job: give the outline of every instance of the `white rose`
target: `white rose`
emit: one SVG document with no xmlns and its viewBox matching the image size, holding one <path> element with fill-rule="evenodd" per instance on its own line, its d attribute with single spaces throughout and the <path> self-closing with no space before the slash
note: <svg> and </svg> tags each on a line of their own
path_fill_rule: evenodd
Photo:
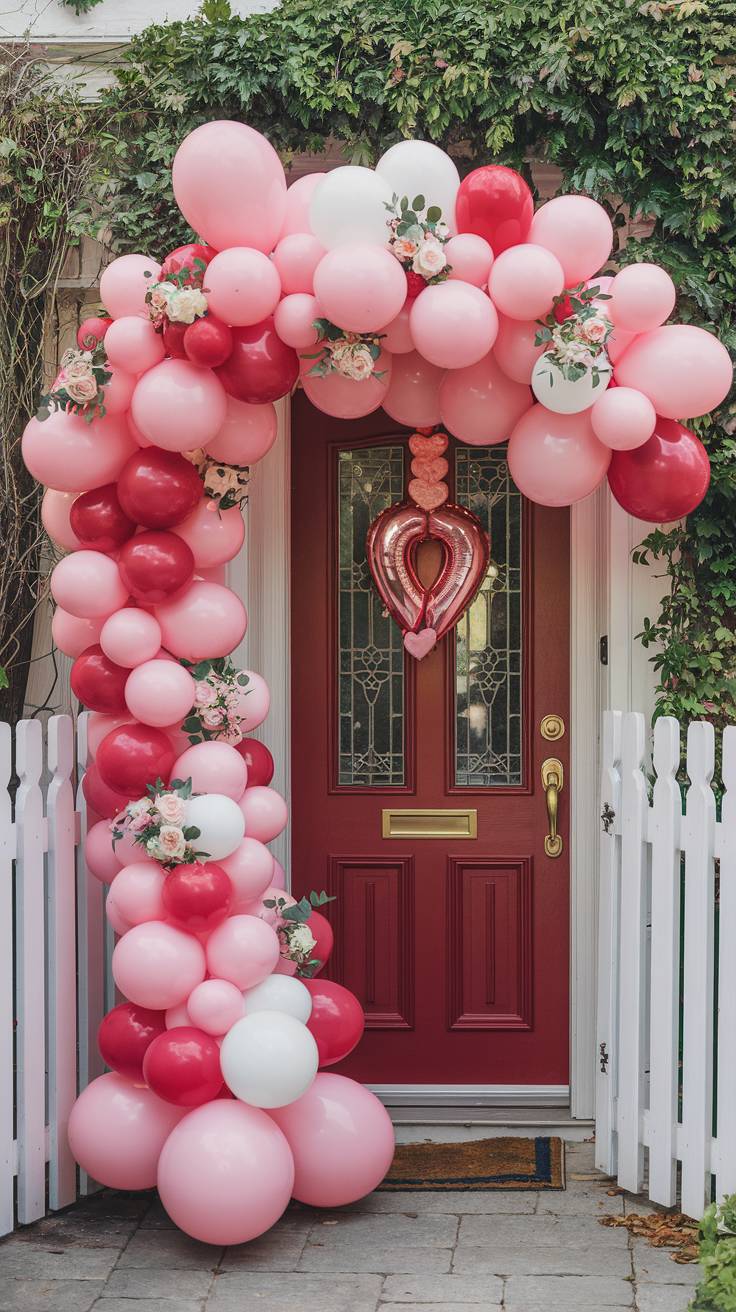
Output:
<svg viewBox="0 0 736 1312">
<path fill-rule="evenodd" d="M 72 400 L 79 404 L 86 404 L 95 398 L 97 394 L 97 384 L 93 376 L 87 377 L 80 377 L 68 380 L 65 385 L 65 388 Z"/>
<path fill-rule="evenodd" d="M 185 809 L 183 801 L 176 792 L 161 794 L 156 800 L 156 809 L 166 824 L 179 826 L 183 823 L 185 816 Z"/>
<path fill-rule="evenodd" d="M 151 807 L 151 801 L 147 798 L 141 798 L 129 803 L 126 808 L 127 814 L 132 817 L 137 816 L 148 811 Z"/>
<path fill-rule="evenodd" d="M 65 375 L 68 380 L 79 380 L 93 377 L 93 372 L 90 357 L 78 356 L 67 363 L 65 367 Z"/>
<path fill-rule="evenodd" d="M 585 321 L 582 326 L 583 335 L 588 342 L 595 344 L 602 343 L 605 339 L 610 325 L 605 318 L 595 316 Z"/>
<path fill-rule="evenodd" d="M 286 932 L 287 950 L 285 954 L 298 962 L 304 962 L 309 959 L 316 945 L 316 941 L 307 925 L 303 923 L 298 923 Z"/>
<path fill-rule="evenodd" d="M 434 236 L 426 236 L 413 259 L 412 266 L 414 272 L 426 278 L 430 278 L 437 275 L 445 268 L 447 260 L 441 243 Z"/>
<path fill-rule="evenodd" d="M 148 851 L 155 859 L 165 862 L 170 862 L 180 859 L 186 852 L 186 843 L 182 830 L 178 826 L 164 825 L 160 830 L 158 835 L 150 839 L 146 845 Z"/>
<path fill-rule="evenodd" d="M 198 289 L 186 287 L 175 291 L 169 299 L 167 310 L 168 316 L 171 321 L 192 324 L 195 319 L 204 315 L 207 310 L 207 300 L 203 293 Z"/>
<path fill-rule="evenodd" d="M 356 381 L 364 381 L 372 375 L 374 368 L 374 361 L 368 346 L 355 346 L 349 353 L 341 364 L 340 371 L 350 378 Z"/>
</svg>

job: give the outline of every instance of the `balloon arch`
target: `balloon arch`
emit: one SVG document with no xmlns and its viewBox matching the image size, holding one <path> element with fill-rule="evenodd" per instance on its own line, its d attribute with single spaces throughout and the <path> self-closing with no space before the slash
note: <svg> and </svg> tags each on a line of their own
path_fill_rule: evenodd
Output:
<svg viewBox="0 0 736 1312">
<path fill-rule="evenodd" d="M 293 1197 L 318 1206 L 343 1205 L 376 1187 L 391 1162 L 394 1136 L 386 1110 L 364 1087 L 328 1069 L 354 1048 L 364 1028 L 361 1007 L 346 989 L 320 976 L 333 942 L 321 892 L 294 900 L 268 846 L 287 823 L 286 803 L 270 785 L 274 761 L 252 733 L 269 713 L 269 689 L 259 673 L 237 669 L 229 658 L 247 629 L 245 607 L 225 583 L 225 565 L 241 549 L 249 467 L 265 455 L 277 437 L 274 403 L 300 383 L 317 409 L 349 420 L 382 409 L 415 431 L 409 500 L 371 528 L 369 552 L 376 583 L 418 658 L 458 619 L 487 568 L 488 546 L 471 515 L 447 504 L 445 432 L 470 445 L 508 441 L 509 468 L 520 491 L 533 501 L 562 507 L 590 494 L 605 478 L 622 507 L 645 520 L 669 521 L 691 512 L 708 490 L 709 464 L 703 445 L 681 420 L 713 410 L 730 390 L 731 364 L 724 346 L 699 327 L 670 323 L 676 290 L 664 269 L 646 262 L 601 276 L 613 244 L 606 210 L 585 196 L 560 196 L 535 209 L 522 176 L 498 164 L 477 168 L 461 182 L 453 160 L 430 142 L 404 141 L 387 150 L 374 170 L 349 166 L 300 178 L 288 188 L 278 155 L 264 137 L 243 123 L 206 123 L 183 140 L 172 166 L 175 200 L 199 239 L 156 260 L 134 253 L 112 260 L 100 280 L 104 314 L 86 322 L 22 440 L 26 467 L 45 485 L 44 527 L 65 554 L 52 573 L 54 642 L 73 659 L 71 687 L 90 715 L 91 762 L 83 782 L 91 821 L 85 849 L 89 870 L 108 886 L 105 912 L 116 934 L 113 977 L 127 999 L 102 1020 L 98 1042 L 109 1070 L 82 1091 L 69 1121 L 70 1145 L 82 1168 L 108 1187 L 158 1190 L 171 1219 L 192 1236 L 217 1245 L 244 1242 L 269 1229 Z M 447 576 L 431 595 L 410 588 L 413 545 L 430 534 L 445 545 Z"/>
</svg>

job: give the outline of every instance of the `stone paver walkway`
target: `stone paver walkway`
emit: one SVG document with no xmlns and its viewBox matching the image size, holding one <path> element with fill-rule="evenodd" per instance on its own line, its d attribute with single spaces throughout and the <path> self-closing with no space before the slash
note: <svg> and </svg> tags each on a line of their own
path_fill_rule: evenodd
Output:
<svg viewBox="0 0 736 1312">
<path fill-rule="evenodd" d="M 323 1213 L 293 1205 L 272 1232 L 248 1245 L 223 1250 L 196 1243 L 175 1230 L 153 1197 L 105 1193 L 25 1229 L 0 1244 L 0 1312 L 248 1312 L 478 1312 L 502 1308 L 510 1312 L 603 1312 L 607 1309 L 635 1309 L 639 1312 L 686 1312 L 699 1268 L 673 1264 L 667 1251 L 654 1249 L 622 1229 L 599 1226 L 600 1215 L 648 1209 L 619 1195 L 593 1170 L 592 1145 L 575 1143 L 567 1148 L 568 1186 L 566 1192 L 378 1193 L 348 1208 Z"/>
</svg>

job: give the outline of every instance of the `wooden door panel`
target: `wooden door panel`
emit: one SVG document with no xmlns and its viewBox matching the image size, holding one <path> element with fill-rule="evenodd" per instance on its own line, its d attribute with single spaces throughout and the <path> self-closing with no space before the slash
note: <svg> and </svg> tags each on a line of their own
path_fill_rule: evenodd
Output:
<svg viewBox="0 0 736 1312">
<path fill-rule="evenodd" d="M 532 919 L 532 864 L 530 858 L 474 857 L 471 861 L 451 856 L 448 860 L 448 1024 L 451 1029 L 493 1030 L 530 1029 L 532 1022 L 533 958 Z"/>
<path fill-rule="evenodd" d="M 355 993 L 363 1005 L 367 1029 L 411 1029 L 413 1025 L 414 983 L 413 948 L 414 862 L 412 857 L 355 858 L 331 856 L 330 890 L 336 897 L 334 920 L 336 947 L 330 967 L 332 975 Z"/>
</svg>

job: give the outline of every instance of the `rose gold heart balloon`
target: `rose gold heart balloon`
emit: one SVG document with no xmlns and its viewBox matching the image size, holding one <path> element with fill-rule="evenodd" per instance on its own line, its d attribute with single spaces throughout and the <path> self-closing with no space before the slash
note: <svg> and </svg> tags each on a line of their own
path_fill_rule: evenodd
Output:
<svg viewBox="0 0 736 1312">
<path fill-rule="evenodd" d="M 466 509 L 454 504 L 447 504 L 441 509 L 430 511 L 427 536 L 443 544 L 445 557 L 443 567 L 428 593 L 424 614 L 424 625 L 435 630 L 438 640 L 450 629 L 456 625 L 477 594 L 487 571 L 490 555 L 490 541 L 478 518 Z"/>
<path fill-rule="evenodd" d="M 366 544 L 366 554 L 370 570 L 379 594 L 390 614 L 404 632 L 417 630 L 421 625 L 427 594 L 415 570 L 414 559 L 418 545 L 427 535 L 428 529 L 427 513 L 413 504 L 404 503 L 386 508 L 369 527 Z"/>
</svg>

